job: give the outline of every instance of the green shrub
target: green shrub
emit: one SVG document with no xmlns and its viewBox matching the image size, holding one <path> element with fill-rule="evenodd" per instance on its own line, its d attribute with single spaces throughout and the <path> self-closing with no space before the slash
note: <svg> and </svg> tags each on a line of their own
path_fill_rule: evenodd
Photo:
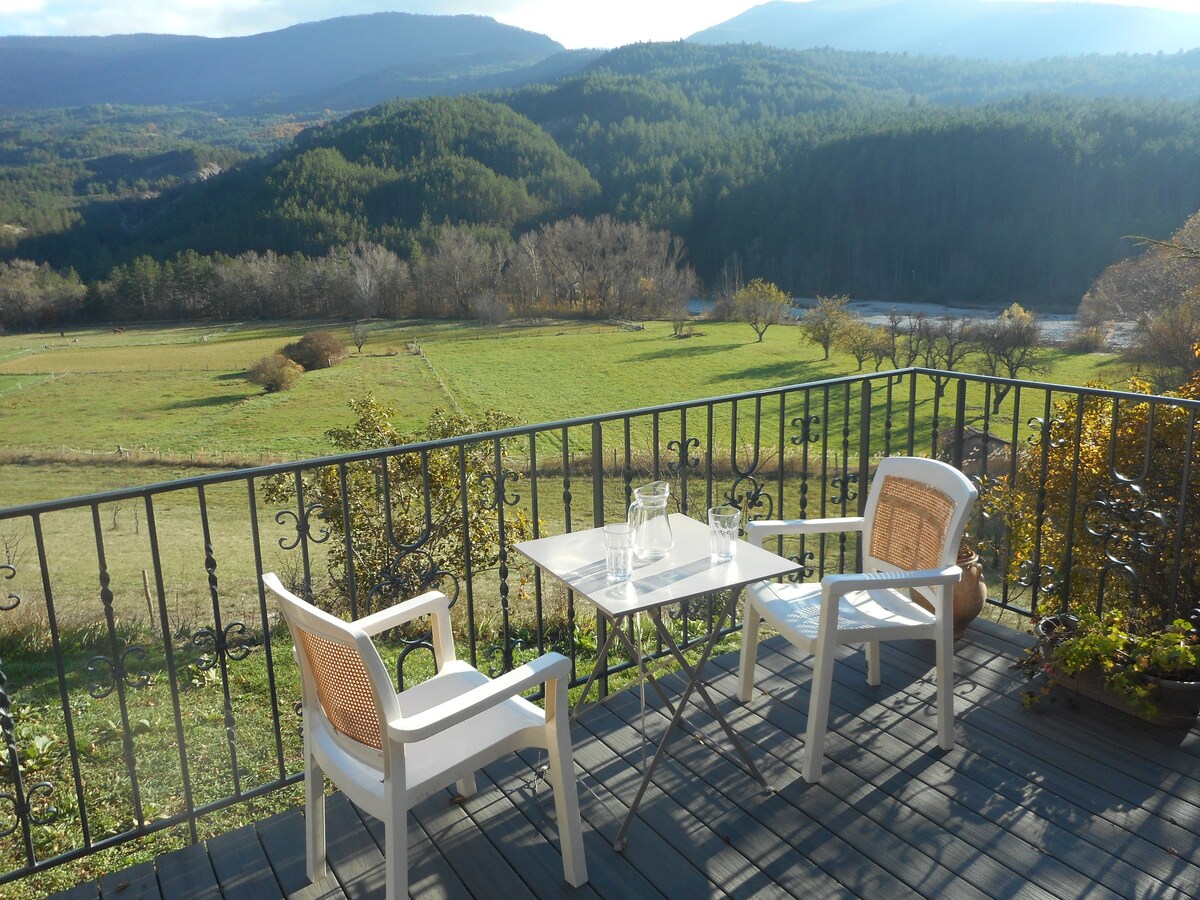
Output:
<svg viewBox="0 0 1200 900">
<path fill-rule="evenodd" d="M 262 358 L 249 369 L 246 378 L 250 383 L 263 387 L 267 393 L 286 391 L 293 387 L 304 371 L 300 365 L 282 354 L 276 353 Z"/>
</svg>

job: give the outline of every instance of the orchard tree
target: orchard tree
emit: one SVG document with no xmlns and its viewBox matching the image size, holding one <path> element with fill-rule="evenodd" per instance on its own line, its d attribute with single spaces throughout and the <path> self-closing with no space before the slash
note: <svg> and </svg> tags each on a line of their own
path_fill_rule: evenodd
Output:
<svg viewBox="0 0 1200 900">
<path fill-rule="evenodd" d="M 1034 374 L 1042 369 L 1039 362 L 1041 330 L 1034 313 L 1023 308 L 1015 302 L 993 319 L 979 320 L 972 325 L 971 336 L 975 350 L 981 357 L 983 374 L 1017 380 L 1022 373 Z M 1011 389 L 1011 384 L 993 384 L 992 411 L 997 414 L 1003 401 Z"/>
<path fill-rule="evenodd" d="M 805 310 L 800 319 L 800 328 L 811 341 L 822 347 L 824 354 L 824 359 L 829 360 L 830 350 L 838 336 L 851 320 L 851 314 L 845 309 L 850 299 L 849 295 L 826 296 L 817 296 L 815 305 Z"/>
<path fill-rule="evenodd" d="M 761 279 L 755 279 L 735 293 L 732 299 L 734 313 L 738 319 L 749 324 L 757 335 L 757 341 L 762 342 L 769 327 L 786 319 L 791 306 L 790 297 L 773 283 L 765 282 Z"/>
<path fill-rule="evenodd" d="M 852 317 L 843 327 L 836 340 L 836 345 L 854 358 L 858 366 L 858 371 L 862 370 L 867 359 L 874 359 L 875 371 L 879 370 L 890 351 L 891 341 L 887 331 L 879 326 L 873 326 L 857 317 Z"/>
</svg>

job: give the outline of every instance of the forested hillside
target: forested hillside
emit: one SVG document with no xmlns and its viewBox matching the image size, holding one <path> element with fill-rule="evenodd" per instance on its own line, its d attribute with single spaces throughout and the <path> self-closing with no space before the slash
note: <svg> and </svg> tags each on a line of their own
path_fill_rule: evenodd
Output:
<svg viewBox="0 0 1200 900">
<path fill-rule="evenodd" d="M 445 225 L 466 226 L 490 241 L 505 241 L 553 220 L 606 213 L 680 235 L 698 275 L 711 286 L 730 270 L 775 281 L 794 295 L 849 292 L 855 297 L 1072 308 L 1100 271 L 1132 250 L 1125 234 L 1170 235 L 1200 204 L 1200 55 L 1082 58 L 1021 65 L 822 51 L 803 53 L 748 46 L 711 47 L 681 43 L 633 45 L 601 56 L 580 74 L 484 98 L 395 101 L 300 134 L 291 146 L 202 183 L 165 190 L 157 198 L 84 206 L 77 226 L 20 242 L 11 255 L 74 269 L 90 280 L 145 253 L 163 260 L 183 250 L 323 254 L 335 246 L 370 240 L 414 260 Z"/>
</svg>

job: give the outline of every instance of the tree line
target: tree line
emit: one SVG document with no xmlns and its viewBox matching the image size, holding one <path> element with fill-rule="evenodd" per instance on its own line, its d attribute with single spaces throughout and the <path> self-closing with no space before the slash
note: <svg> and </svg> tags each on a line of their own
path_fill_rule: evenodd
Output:
<svg viewBox="0 0 1200 900">
<path fill-rule="evenodd" d="M 438 317 L 475 318 L 488 323 L 549 312 L 595 318 L 631 318 L 677 314 L 698 286 L 680 241 L 668 233 L 603 215 L 590 220 L 575 216 L 522 233 L 516 240 L 482 234 L 468 227 L 445 227 L 408 259 L 377 243 L 359 242 L 336 248 L 321 256 L 248 251 L 234 256 L 183 251 L 162 263 L 147 254 L 114 269 L 108 278 L 85 284 L 75 274 L 60 275 L 46 265 L 20 259 L 0 264 L 0 330 L 45 329 L 71 322 L 160 320 L 343 317 Z"/>
</svg>

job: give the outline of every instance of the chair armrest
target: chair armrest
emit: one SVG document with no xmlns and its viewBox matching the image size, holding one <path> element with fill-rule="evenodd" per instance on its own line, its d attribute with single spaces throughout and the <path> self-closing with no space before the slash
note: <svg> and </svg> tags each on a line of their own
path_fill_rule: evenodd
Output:
<svg viewBox="0 0 1200 900">
<path fill-rule="evenodd" d="M 516 696 L 538 685 L 567 677 L 570 673 L 570 661 L 564 656 L 555 652 L 549 652 L 538 658 L 433 708 L 414 715 L 393 720 L 388 723 L 389 738 L 394 741 L 404 743 L 422 740 L 468 719 L 508 698 Z"/>
<path fill-rule="evenodd" d="M 942 569 L 927 569 L 908 572 L 883 572 L 832 574 L 825 576 L 822 580 L 823 589 L 830 596 L 840 596 L 855 590 L 866 590 L 884 588 L 906 588 L 926 586 L 954 584 L 961 580 L 962 571 L 959 566 L 953 565 Z"/>
<path fill-rule="evenodd" d="M 796 535 L 851 531 L 861 531 L 865 525 L 865 519 L 861 517 L 837 517 L 835 518 L 819 518 L 796 520 L 755 520 L 747 523 L 745 527 L 747 538 L 751 543 L 761 546 L 765 537 L 773 535 Z"/>
<path fill-rule="evenodd" d="M 444 593 L 437 591 L 430 591 L 414 598 L 404 601 L 354 621 L 355 626 L 363 630 L 367 635 L 372 636 L 423 616 L 448 611 L 449 599 Z"/>
</svg>

